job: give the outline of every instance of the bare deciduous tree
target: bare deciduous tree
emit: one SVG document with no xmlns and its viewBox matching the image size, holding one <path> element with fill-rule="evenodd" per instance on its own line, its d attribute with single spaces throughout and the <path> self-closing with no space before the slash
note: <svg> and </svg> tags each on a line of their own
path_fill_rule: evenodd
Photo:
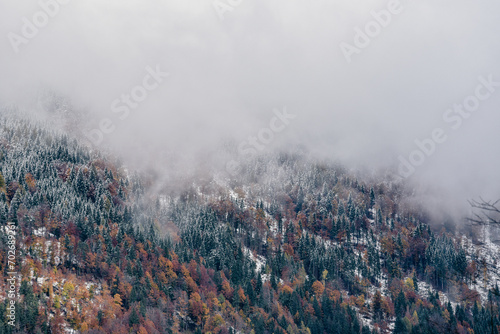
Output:
<svg viewBox="0 0 500 334">
<path fill-rule="evenodd" d="M 472 208 L 479 210 L 479 213 L 473 213 L 473 216 L 468 218 L 469 221 L 475 224 L 484 225 L 500 225 L 500 199 L 494 202 L 490 201 L 487 201 L 480 197 L 479 200 L 473 200 L 469 201 Z"/>
</svg>

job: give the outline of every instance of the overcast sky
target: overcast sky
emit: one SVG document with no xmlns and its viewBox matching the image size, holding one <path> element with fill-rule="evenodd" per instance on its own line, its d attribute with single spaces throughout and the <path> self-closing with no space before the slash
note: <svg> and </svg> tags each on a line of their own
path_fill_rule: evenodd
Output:
<svg viewBox="0 0 500 334">
<path fill-rule="evenodd" d="M 102 119 L 110 119 L 115 130 L 103 136 L 103 143 L 124 152 L 127 159 L 152 163 L 160 151 L 200 155 L 229 137 L 241 144 L 270 126 L 276 107 L 295 116 L 283 131 L 273 133 L 276 143 L 301 143 L 319 155 L 337 158 L 349 165 L 379 168 L 397 168 L 402 157 L 408 160 L 417 147 L 414 141 L 432 138 L 433 129 L 441 129 L 435 151 L 426 157 L 407 180 L 430 188 L 461 203 L 472 196 L 500 197 L 500 130 L 500 86 L 484 85 L 484 81 L 500 81 L 499 1 L 409 1 L 353 0 L 309 1 L 287 0 L 199 0 L 179 1 L 139 0 L 61 0 L 55 8 L 54 1 L 1 0 L 0 7 L 0 102 L 22 105 L 39 112 L 36 105 L 28 106 L 41 89 L 50 89 L 69 97 L 74 105 L 90 113 L 86 129 L 97 128 Z M 157 86 L 151 77 L 145 81 L 152 88 L 145 98 L 124 117 L 124 112 L 114 113 L 112 105 L 125 106 L 120 100 L 123 94 L 139 93 L 148 72 L 157 68 L 169 74 Z M 465 101 L 471 103 L 472 113 L 464 112 L 465 118 L 446 110 Z M 367 28 L 372 36 L 356 38 L 357 28 L 363 31 Z M 472 98 L 478 91 L 478 84 L 481 100 Z M 374 11 L 383 25 L 377 23 Z"/>
</svg>

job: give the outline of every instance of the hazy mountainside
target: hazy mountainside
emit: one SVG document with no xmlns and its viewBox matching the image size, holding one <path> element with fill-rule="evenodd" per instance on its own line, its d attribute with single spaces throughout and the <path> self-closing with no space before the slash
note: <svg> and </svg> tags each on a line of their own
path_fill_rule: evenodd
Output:
<svg viewBox="0 0 500 334">
<path fill-rule="evenodd" d="M 130 173 L 114 159 L 87 148 L 74 139 L 12 116 L 1 116 L 0 121 L 0 267 L 2 274 L 0 294 L 0 333 L 61 333 L 65 332 L 102 333 L 311 333 L 500 333 L 498 247 L 486 238 L 481 244 L 474 235 L 466 236 L 454 231 L 434 231 L 427 223 L 425 215 L 407 205 L 407 195 L 401 186 L 384 180 L 368 182 L 335 165 L 312 162 L 300 155 L 275 154 L 254 158 L 235 178 L 216 172 L 208 179 L 194 180 L 182 189 L 158 194 L 149 190 L 159 186 L 151 176 Z M 11 274 L 7 225 L 16 225 L 16 301 L 14 326 L 9 324 L 10 304 L 8 294 Z"/>
</svg>

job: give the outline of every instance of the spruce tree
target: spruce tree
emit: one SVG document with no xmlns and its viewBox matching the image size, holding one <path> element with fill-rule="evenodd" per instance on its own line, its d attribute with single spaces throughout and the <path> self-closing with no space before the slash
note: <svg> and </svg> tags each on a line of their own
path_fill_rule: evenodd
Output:
<svg viewBox="0 0 500 334">
<path fill-rule="evenodd" d="M 373 315 L 373 319 L 374 321 L 378 321 L 382 319 L 382 298 L 381 294 L 379 290 L 377 290 L 373 298 L 372 307 Z"/>
<path fill-rule="evenodd" d="M 408 329 L 406 326 L 406 325 L 400 316 L 397 316 L 394 329 L 393 334 L 405 334 L 409 333 Z"/>
<path fill-rule="evenodd" d="M 406 312 L 407 303 L 405 295 L 403 291 L 401 289 L 394 303 L 394 307 L 396 316 L 400 317 L 404 317 L 404 316 Z"/>
<path fill-rule="evenodd" d="M 140 320 L 135 308 L 136 307 L 134 307 L 129 317 L 129 323 L 130 327 L 132 327 L 136 324 L 139 324 Z"/>
</svg>

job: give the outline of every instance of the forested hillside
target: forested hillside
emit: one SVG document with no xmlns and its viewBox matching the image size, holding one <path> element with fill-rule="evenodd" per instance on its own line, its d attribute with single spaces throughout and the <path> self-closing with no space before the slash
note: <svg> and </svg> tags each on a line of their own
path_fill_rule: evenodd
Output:
<svg viewBox="0 0 500 334">
<path fill-rule="evenodd" d="M 271 154 L 255 158 L 235 179 L 215 171 L 209 180 L 193 180 L 184 189 L 163 193 L 151 192 L 155 180 L 140 173 L 130 172 L 115 159 L 81 145 L 76 139 L 14 116 L 0 116 L 0 267 L 2 275 L 0 294 L 0 333 L 364 333 L 500 333 L 497 248 L 490 248 L 494 256 L 485 257 L 475 238 L 452 231 L 431 228 L 423 215 L 405 203 L 407 195 L 402 186 L 388 181 L 368 182 L 333 164 L 313 162 L 298 154 Z M 8 298 L 10 272 L 16 272 L 15 320 L 11 324 Z M 15 259 L 9 256 L 9 226 L 15 226 Z"/>
</svg>

